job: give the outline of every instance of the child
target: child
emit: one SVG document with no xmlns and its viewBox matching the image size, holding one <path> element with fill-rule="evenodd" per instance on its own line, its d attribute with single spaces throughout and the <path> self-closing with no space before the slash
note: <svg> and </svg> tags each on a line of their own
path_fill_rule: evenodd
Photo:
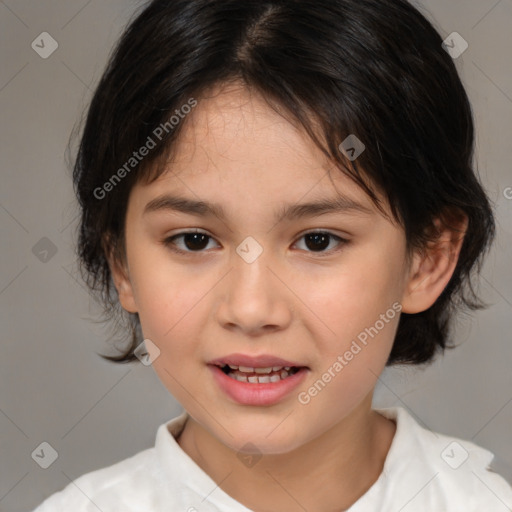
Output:
<svg viewBox="0 0 512 512">
<path fill-rule="evenodd" d="M 131 346 L 116 361 L 147 360 L 186 412 L 158 428 L 155 446 L 114 465 L 82 476 L 41 504 L 36 511 L 160 511 L 459 512 L 500 512 L 512 509 L 512 488 L 488 467 L 494 455 L 476 444 L 427 431 L 404 408 L 371 409 L 376 380 L 387 365 L 428 363 L 448 345 L 452 317 L 461 307 L 480 308 L 469 278 L 493 240 L 494 222 L 489 202 L 472 168 L 473 126 L 470 105 L 451 58 L 431 24 L 404 0 L 153 0 L 125 31 L 92 99 L 74 171 L 75 186 L 82 210 L 79 253 L 90 289 L 99 293 L 112 317 L 122 307 L 132 334 Z"/>
</svg>

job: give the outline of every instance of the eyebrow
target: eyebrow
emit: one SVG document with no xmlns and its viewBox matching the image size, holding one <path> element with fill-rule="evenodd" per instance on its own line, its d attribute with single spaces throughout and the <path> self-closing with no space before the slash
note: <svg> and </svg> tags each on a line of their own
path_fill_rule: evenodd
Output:
<svg viewBox="0 0 512 512">
<path fill-rule="evenodd" d="M 345 196 L 337 196 L 339 197 L 322 199 L 314 202 L 295 204 L 285 204 L 280 209 L 275 212 L 275 221 L 279 222 L 283 220 L 292 220 L 307 217 L 313 217 L 327 214 L 340 213 L 358 213 L 368 215 L 375 213 L 369 208 Z M 143 215 L 154 212 L 163 211 L 174 211 L 201 217 L 215 217 L 225 222 L 227 216 L 222 206 L 217 203 L 210 203 L 206 201 L 198 200 L 167 194 L 158 197 L 147 203 L 143 211 Z"/>
</svg>

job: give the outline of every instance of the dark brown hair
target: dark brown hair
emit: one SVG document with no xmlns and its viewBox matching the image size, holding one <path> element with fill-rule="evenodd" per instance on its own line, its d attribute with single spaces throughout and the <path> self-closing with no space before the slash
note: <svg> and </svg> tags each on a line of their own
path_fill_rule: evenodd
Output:
<svg viewBox="0 0 512 512">
<path fill-rule="evenodd" d="M 388 201 L 394 219 L 403 226 L 409 249 L 424 247 L 432 235 L 433 220 L 467 216 L 468 227 L 454 274 L 438 300 L 427 310 L 416 314 L 402 313 L 388 365 L 399 363 L 419 364 L 432 361 L 437 351 L 449 346 L 451 319 L 458 310 L 482 308 L 471 282 L 473 272 L 480 270 L 482 259 L 495 234 L 492 208 L 473 168 L 474 129 L 470 104 L 451 56 L 443 49 L 441 36 L 417 9 L 404 0 L 154 0 L 144 7 L 125 30 L 98 85 L 89 108 L 74 169 L 74 182 L 82 213 L 77 251 L 85 280 L 103 303 L 106 316 L 131 330 L 131 343 L 120 356 L 100 356 L 120 363 L 134 360 L 133 350 L 142 340 L 138 315 L 121 311 L 105 253 L 111 250 L 122 260 L 124 252 L 124 223 L 129 193 L 135 182 L 156 178 L 162 171 L 166 155 L 175 146 L 184 123 L 169 123 L 192 98 L 200 99 L 212 86 L 236 80 L 259 92 L 274 107 L 299 124 L 332 161 L 365 190 L 380 209 L 375 190 L 379 190 Z M 366 145 L 365 151 L 352 163 L 347 160 L 338 147 L 352 133 Z M 156 132 L 162 135 L 157 144 L 140 162 L 131 161 L 135 151 L 144 146 Z"/>
</svg>

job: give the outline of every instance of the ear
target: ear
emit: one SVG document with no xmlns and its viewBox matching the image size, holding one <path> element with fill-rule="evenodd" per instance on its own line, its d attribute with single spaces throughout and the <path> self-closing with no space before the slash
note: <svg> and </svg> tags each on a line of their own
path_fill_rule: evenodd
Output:
<svg viewBox="0 0 512 512">
<path fill-rule="evenodd" d="M 113 281 L 116 288 L 121 305 L 128 313 L 137 313 L 138 311 L 133 291 L 133 287 L 130 278 L 128 266 L 126 262 L 126 258 L 121 256 L 115 249 L 114 244 L 109 241 L 104 241 L 103 246 L 108 262 Z"/>
<path fill-rule="evenodd" d="M 402 312 L 412 314 L 422 312 L 431 307 L 444 290 L 453 274 L 457 263 L 468 223 L 467 215 L 456 217 L 450 216 L 449 227 L 439 218 L 434 220 L 434 231 L 435 239 L 428 243 L 426 247 L 419 249 L 414 253 L 410 266 L 408 279 L 402 300 Z"/>
</svg>

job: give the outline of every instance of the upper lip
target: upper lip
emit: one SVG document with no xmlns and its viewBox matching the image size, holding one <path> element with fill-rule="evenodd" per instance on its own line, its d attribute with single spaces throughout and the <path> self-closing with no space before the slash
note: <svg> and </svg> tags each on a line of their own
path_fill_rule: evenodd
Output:
<svg viewBox="0 0 512 512">
<path fill-rule="evenodd" d="M 271 355 L 265 354 L 254 356 L 250 356 L 248 355 L 235 353 L 215 359 L 209 362 L 210 365 L 223 366 L 227 365 L 240 366 L 255 368 L 282 367 L 304 367 L 299 363 L 290 361 Z"/>
</svg>

